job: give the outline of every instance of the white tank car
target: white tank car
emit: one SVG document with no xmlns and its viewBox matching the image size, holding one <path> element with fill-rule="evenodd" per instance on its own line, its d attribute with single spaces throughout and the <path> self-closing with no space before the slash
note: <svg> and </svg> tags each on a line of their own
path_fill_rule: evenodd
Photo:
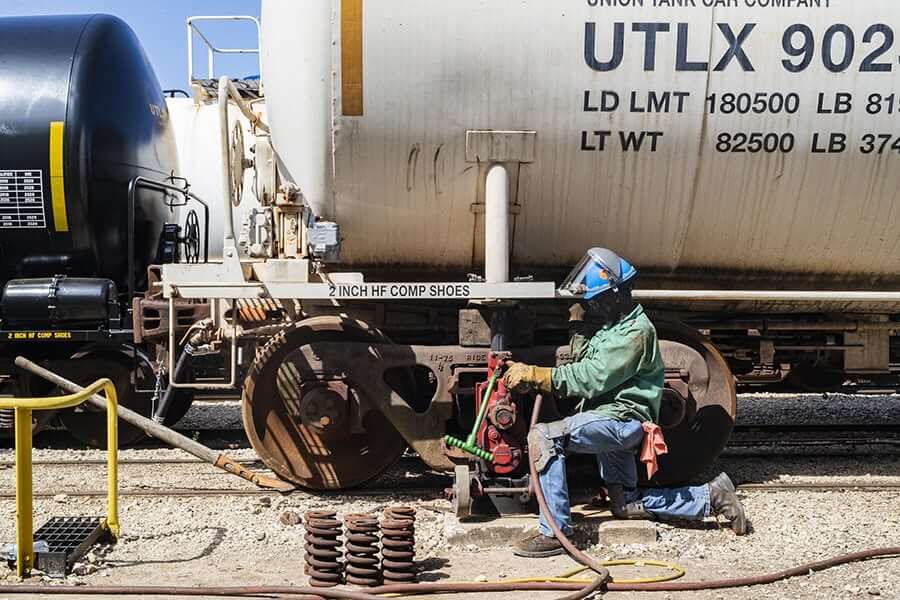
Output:
<svg viewBox="0 0 900 600">
<path fill-rule="evenodd" d="M 178 176 L 186 178 L 191 183 L 191 191 L 207 203 L 210 210 L 209 235 L 209 260 L 222 260 L 224 221 L 222 198 L 228 195 L 223 184 L 223 165 L 220 159 L 220 149 L 222 141 L 220 134 L 218 108 L 214 103 L 199 103 L 190 98 L 167 98 L 167 105 L 178 148 Z M 252 169 L 245 172 L 242 199 L 239 207 L 233 209 L 236 224 L 243 223 L 248 213 L 260 206 L 254 192 Z M 242 126 L 245 140 L 252 140 L 252 129 L 247 119 L 238 111 L 229 111 L 229 130 L 232 134 L 236 122 Z M 192 203 L 176 209 L 178 215 L 172 220 L 184 224 L 188 211 L 196 210 L 202 227 L 203 215 L 201 208 Z M 256 103 L 254 109 L 264 114 L 264 104 Z M 245 158 L 253 158 L 247 150 L 245 145 Z"/>
<path fill-rule="evenodd" d="M 283 167 L 300 186 L 318 214 L 342 225 L 344 262 L 353 266 L 407 267 L 425 272 L 475 270 L 482 259 L 482 179 L 488 161 L 509 162 L 513 172 L 512 256 L 514 276 L 542 268 L 567 269 L 591 246 L 613 247 L 648 272 L 689 285 L 715 274 L 718 287 L 870 287 L 886 287 L 900 280 L 900 126 L 900 42 L 900 7 L 895 0 L 564 0 L 366 0 L 298 2 L 263 0 L 263 65 L 268 117 Z"/>
</svg>

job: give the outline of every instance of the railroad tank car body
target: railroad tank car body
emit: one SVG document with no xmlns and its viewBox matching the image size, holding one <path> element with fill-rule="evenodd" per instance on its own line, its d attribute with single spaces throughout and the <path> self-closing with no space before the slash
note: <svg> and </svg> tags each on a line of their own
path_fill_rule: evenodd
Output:
<svg viewBox="0 0 900 600">
<path fill-rule="evenodd" d="M 133 30 L 119 18 L 103 15 L 4 18 L 0 20 L 0 180 L 0 278 L 4 283 L 14 277 L 52 277 L 58 275 L 112 279 L 120 291 L 126 291 L 128 264 L 128 185 L 136 175 L 163 181 L 177 168 L 177 153 L 166 106 L 157 78 Z M 135 276 L 139 280 L 155 256 L 159 236 L 168 210 L 158 194 L 138 193 L 135 210 Z"/>
<path fill-rule="evenodd" d="M 419 0 L 288 2 L 264 0 L 262 46 L 268 118 L 285 172 L 300 185 L 317 214 L 341 223 L 345 264 L 355 267 L 389 267 L 433 277 L 437 271 L 464 273 L 476 270 L 483 254 L 483 180 L 488 162 L 513 164 L 512 261 L 516 275 L 569 269 L 590 246 L 612 247 L 643 268 L 642 285 L 701 286 L 713 279 L 717 288 L 785 289 L 890 288 L 900 282 L 900 188 L 898 111 L 900 7 L 893 0 L 799 2 L 787 7 L 764 2 L 670 2 Z M 486 150 L 474 131 L 516 132 Z"/>
<path fill-rule="evenodd" d="M 173 215 L 163 194 L 135 186 L 133 209 L 130 185 L 138 177 L 164 182 L 176 174 L 178 159 L 171 119 L 157 77 L 134 31 L 122 20 L 107 14 L 0 18 L 0 278 L 2 318 L 0 325 L 0 387 L 5 395 L 38 395 L 52 393 L 52 386 L 15 368 L 12 363 L 17 354 L 33 359 L 81 384 L 106 376 L 116 384 L 120 405 L 148 415 L 152 409 L 151 395 L 139 389 L 153 385 L 153 371 L 147 345 L 135 343 L 131 314 L 132 295 L 147 290 L 147 267 L 156 261 L 164 227 Z M 55 415 L 79 440 L 102 444 L 105 434 L 105 415 L 88 411 L 70 410 L 43 414 L 35 427 L 41 428 Z M 119 442 L 125 446 L 143 438 L 144 432 L 123 424 L 119 431 Z M 0 434 L 9 433 L 12 419 L 0 410 Z M 168 416 L 177 420 L 191 399 L 187 396 Z"/>
</svg>

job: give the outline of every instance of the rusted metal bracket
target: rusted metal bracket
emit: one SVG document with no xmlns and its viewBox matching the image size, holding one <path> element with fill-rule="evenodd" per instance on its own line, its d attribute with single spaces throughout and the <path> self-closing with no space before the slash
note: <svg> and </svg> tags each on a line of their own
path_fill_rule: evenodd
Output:
<svg viewBox="0 0 900 600">
<path fill-rule="evenodd" d="M 216 460 L 214 466 L 248 481 L 260 487 L 275 490 L 284 493 L 290 492 L 295 490 L 296 486 L 288 482 L 283 481 L 276 478 L 266 476 L 245 468 L 233 459 L 224 454 L 220 454 Z"/>
</svg>

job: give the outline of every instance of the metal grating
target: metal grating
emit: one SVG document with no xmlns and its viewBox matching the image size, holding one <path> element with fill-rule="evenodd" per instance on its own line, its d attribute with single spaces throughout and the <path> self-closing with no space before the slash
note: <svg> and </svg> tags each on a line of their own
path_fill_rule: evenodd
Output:
<svg viewBox="0 0 900 600">
<path fill-rule="evenodd" d="M 53 517 L 36 531 L 33 537 L 35 541 L 41 540 L 47 543 L 49 548 L 47 552 L 35 552 L 35 568 L 55 577 L 64 577 L 75 562 L 85 554 L 106 532 L 103 526 L 104 519 L 100 517 Z"/>
</svg>

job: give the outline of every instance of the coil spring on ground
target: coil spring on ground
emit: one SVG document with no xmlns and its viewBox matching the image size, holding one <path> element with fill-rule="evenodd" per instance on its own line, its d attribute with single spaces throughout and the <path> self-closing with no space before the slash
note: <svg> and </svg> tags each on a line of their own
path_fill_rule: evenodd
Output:
<svg viewBox="0 0 900 600">
<path fill-rule="evenodd" d="M 414 559 L 415 551 L 415 508 L 400 506 L 393 506 L 386 509 L 381 521 L 382 543 L 382 571 L 385 584 L 414 582 L 416 580 Z"/>
<path fill-rule="evenodd" d="M 2 409 L 0 412 L 0 429 L 13 429 L 15 421 L 15 411 L 11 409 Z"/>
<path fill-rule="evenodd" d="M 379 523 L 376 517 L 359 514 L 350 514 L 345 516 L 344 521 L 346 531 L 345 540 L 346 556 L 345 560 L 346 582 L 352 584 L 362 586 L 374 586 L 379 584 L 381 579 L 379 552 Z"/>
<path fill-rule="evenodd" d="M 341 523 L 336 517 L 336 513 L 325 511 L 310 511 L 305 514 L 304 520 L 306 531 L 305 537 L 306 563 L 305 574 L 309 576 L 311 585 L 317 587 L 333 587 L 343 582 L 343 565 L 340 560 L 342 553 L 342 542 L 340 538 L 342 531 Z"/>
</svg>

